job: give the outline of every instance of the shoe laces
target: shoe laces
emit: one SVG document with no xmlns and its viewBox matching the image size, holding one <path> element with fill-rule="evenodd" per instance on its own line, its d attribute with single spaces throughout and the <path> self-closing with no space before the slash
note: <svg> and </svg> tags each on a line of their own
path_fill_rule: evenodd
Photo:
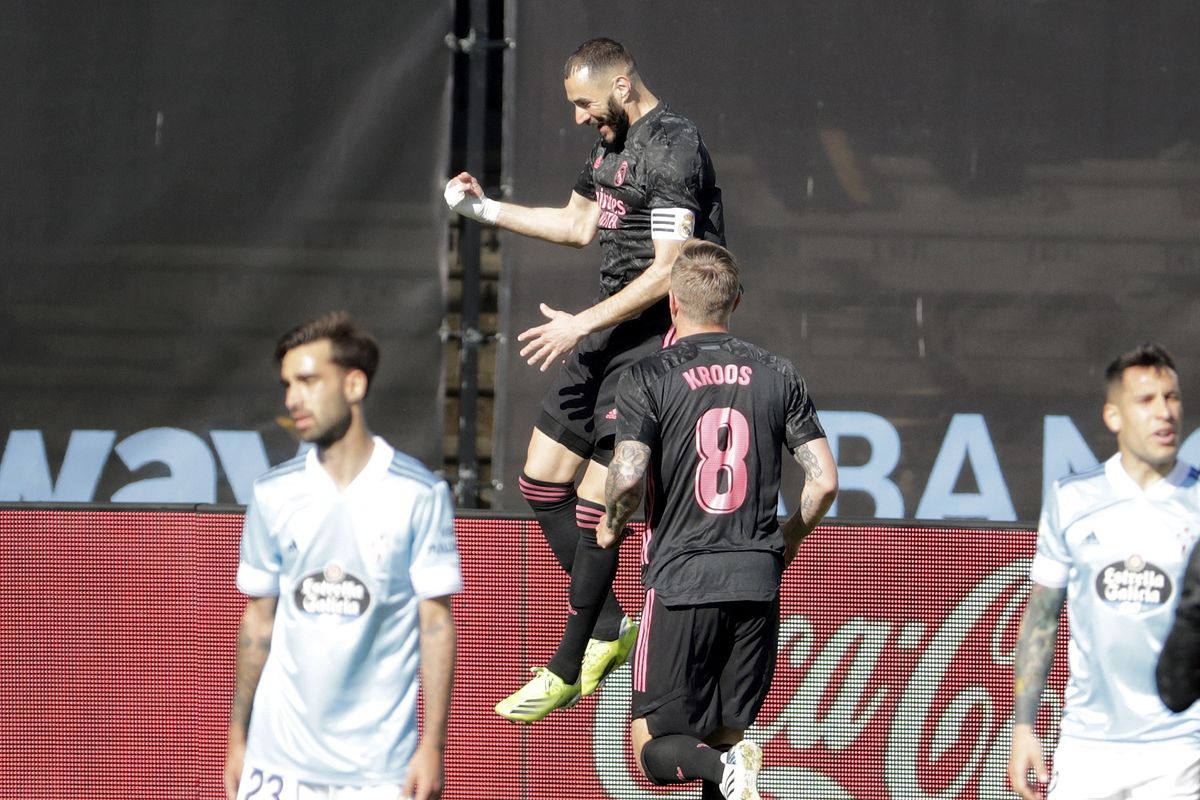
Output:
<svg viewBox="0 0 1200 800">
<path fill-rule="evenodd" d="M 555 677 L 551 671 L 545 666 L 532 666 L 529 671 L 535 676 L 533 681 L 539 681 L 548 688 L 551 685 Z"/>
<path fill-rule="evenodd" d="M 585 654 L 582 665 L 585 670 L 589 670 L 597 666 L 603 661 L 609 660 L 611 654 L 607 653 L 601 654 L 601 648 L 590 648 Z"/>
</svg>

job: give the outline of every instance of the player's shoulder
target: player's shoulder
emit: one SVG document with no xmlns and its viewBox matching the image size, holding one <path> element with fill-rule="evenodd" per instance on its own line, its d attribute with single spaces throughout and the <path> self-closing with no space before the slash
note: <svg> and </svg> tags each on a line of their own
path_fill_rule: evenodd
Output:
<svg viewBox="0 0 1200 800">
<path fill-rule="evenodd" d="M 307 493 L 307 455 L 302 453 L 269 469 L 254 480 L 252 487 L 252 502 L 260 512 L 269 516 L 284 508 L 290 507 Z"/>
<path fill-rule="evenodd" d="M 1120 498 L 1113 488 L 1108 478 L 1105 463 L 1101 463 L 1095 466 L 1060 478 L 1054 482 L 1051 496 L 1047 500 L 1056 504 L 1059 522 L 1064 529 L 1078 520 L 1091 517 L 1119 504 Z"/>
<path fill-rule="evenodd" d="M 735 337 L 730 339 L 725 346 L 734 356 L 756 362 L 787 380 L 802 381 L 800 374 L 791 360 L 759 345 Z"/>
<path fill-rule="evenodd" d="M 698 126 L 689 118 L 675 112 L 668 106 L 664 105 L 660 110 L 655 113 L 647 120 L 646 131 L 647 138 L 652 141 L 660 141 L 676 146 L 686 143 L 700 146 L 701 137 Z"/>
<path fill-rule="evenodd" d="M 1070 474 L 1058 479 L 1055 483 L 1057 490 L 1060 494 L 1078 494 L 1106 490 L 1108 485 L 1105 464 L 1101 463 L 1082 471 Z"/>
<path fill-rule="evenodd" d="M 395 451 L 391 460 L 388 465 L 387 475 L 390 479 L 411 484 L 420 489 L 432 490 L 444 484 L 443 480 L 417 459 L 400 451 Z"/>
<path fill-rule="evenodd" d="M 633 366 L 640 371 L 643 376 L 649 377 L 666 374 L 694 360 L 699 355 L 699 349 L 694 342 L 685 340 L 675 342 L 644 358 Z"/>
<path fill-rule="evenodd" d="M 301 453 L 269 469 L 257 477 L 254 482 L 255 487 L 267 487 L 292 480 L 304 474 L 307 457 L 305 453 Z"/>
</svg>

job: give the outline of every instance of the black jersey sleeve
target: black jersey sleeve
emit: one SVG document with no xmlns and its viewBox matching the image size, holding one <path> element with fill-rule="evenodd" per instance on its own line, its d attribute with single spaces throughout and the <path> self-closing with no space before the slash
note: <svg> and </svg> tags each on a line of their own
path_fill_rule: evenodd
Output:
<svg viewBox="0 0 1200 800">
<path fill-rule="evenodd" d="M 593 148 L 593 151 L 589 154 L 588 159 L 581 170 L 576 180 L 573 190 L 581 196 L 594 201 L 596 198 L 596 186 L 594 178 L 595 163 L 598 156 L 598 148 Z"/>
<path fill-rule="evenodd" d="M 616 443 L 633 440 L 654 448 L 658 442 L 659 424 L 658 416 L 647 390 L 642 380 L 642 371 L 635 366 L 622 374 L 619 380 L 616 396 L 617 418 Z"/>
<path fill-rule="evenodd" d="M 644 156 L 647 204 L 650 209 L 681 208 L 689 210 L 698 215 L 702 209 L 699 196 L 705 172 L 705 159 L 697 129 L 689 124 L 678 124 L 678 120 L 664 120 L 663 126 L 647 144 Z"/>
<path fill-rule="evenodd" d="M 1180 713 L 1188 709 L 1200 696 L 1200 625 L 1200 547 L 1194 547 L 1184 577 L 1180 600 L 1173 625 L 1159 657 L 1156 670 L 1157 688 L 1163 703 L 1175 713 Z"/>
<path fill-rule="evenodd" d="M 807 442 L 826 437 L 817 415 L 816 410 L 803 379 L 788 363 L 787 373 L 789 380 L 787 414 L 785 427 L 788 447 L 793 452 Z"/>
</svg>

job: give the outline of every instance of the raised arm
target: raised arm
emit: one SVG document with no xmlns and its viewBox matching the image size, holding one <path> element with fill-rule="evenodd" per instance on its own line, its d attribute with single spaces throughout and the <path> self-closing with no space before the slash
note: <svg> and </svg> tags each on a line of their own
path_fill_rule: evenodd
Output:
<svg viewBox="0 0 1200 800">
<path fill-rule="evenodd" d="M 654 260 L 647 269 L 619 291 L 575 315 L 540 304 L 541 311 L 550 319 L 547 323 L 528 329 L 517 336 L 518 340 L 526 343 L 520 352 L 530 365 L 539 365 L 540 370 L 545 371 L 563 355 L 569 352 L 589 333 L 611 327 L 624 320 L 634 317 L 668 295 L 671 269 L 682 247 L 683 241 L 671 239 L 654 239 Z"/>
<path fill-rule="evenodd" d="M 449 597 L 419 600 L 418 610 L 420 629 L 420 661 L 424 719 L 423 734 L 409 766 L 404 788 L 404 796 L 419 800 L 432 800 L 441 796 L 444 786 L 444 753 L 447 741 L 448 721 L 456 657 L 456 631 Z"/>
<path fill-rule="evenodd" d="M 804 480 L 799 507 L 783 525 L 782 532 L 785 542 L 785 568 L 795 557 L 801 543 L 826 514 L 836 497 L 838 488 L 836 463 L 826 438 L 820 438 L 804 443 L 793 452 L 794 458 L 804 471 Z"/>
<path fill-rule="evenodd" d="M 464 171 L 448 182 L 445 191 L 446 203 L 456 212 L 471 219 L 522 235 L 554 243 L 582 247 L 590 243 L 597 233 L 600 210 L 596 203 L 573 191 L 566 205 L 560 208 L 544 207 L 527 207 L 512 203 L 493 200 L 486 197 L 478 180 Z"/>
<path fill-rule="evenodd" d="M 1053 660 L 1061 610 L 1066 596 L 1066 588 L 1050 587 L 1034 582 L 1031 587 L 1019 631 L 1014 668 L 1014 721 L 1008 771 L 1009 780 L 1014 790 L 1027 800 L 1034 800 L 1037 796 L 1036 786 L 1029 783 L 1028 772 L 1033 769 L 1039 782 L 1049 781 L 1040 742 L 1033 731 L 1047 676 Z"/>
<path fill-rule="evenodd" d="M 240 622 L 236 646 L 235 689 L 232 700 L 223 779 L 227 800 L 235 800 L 243 768 L 248 730 L 254 697 L 270 648 L 277 598 L 273 597 L 252 598 L 248 601 Z"/>
</svg>

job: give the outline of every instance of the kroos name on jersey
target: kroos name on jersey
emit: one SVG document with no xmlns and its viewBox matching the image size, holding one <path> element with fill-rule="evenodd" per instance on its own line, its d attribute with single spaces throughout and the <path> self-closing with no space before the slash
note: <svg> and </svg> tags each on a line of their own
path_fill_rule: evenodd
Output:
<svg viewBox="0 0 1200 800">
<path fill-rule="evenodd" d="M 370 596 L 365 585 L 355 577 L 341 572 L 342 571 L 327 569 L 302 578 L 294 594 L 296 604 L 300 609 L 309 614 L 348 617 L 357 617 L 364 614 L 370 603 Z"/>
<path fill-rule="evenodd" d="M 751 383 L 753 370 L 750 366 L 742 365 L 726 364 L 724 365 L 710 365 L 695 367 L 682 372 L 683 379 L 692 390 L 704 386 L 734 384 L 745 386 Z"/>
</svg>

